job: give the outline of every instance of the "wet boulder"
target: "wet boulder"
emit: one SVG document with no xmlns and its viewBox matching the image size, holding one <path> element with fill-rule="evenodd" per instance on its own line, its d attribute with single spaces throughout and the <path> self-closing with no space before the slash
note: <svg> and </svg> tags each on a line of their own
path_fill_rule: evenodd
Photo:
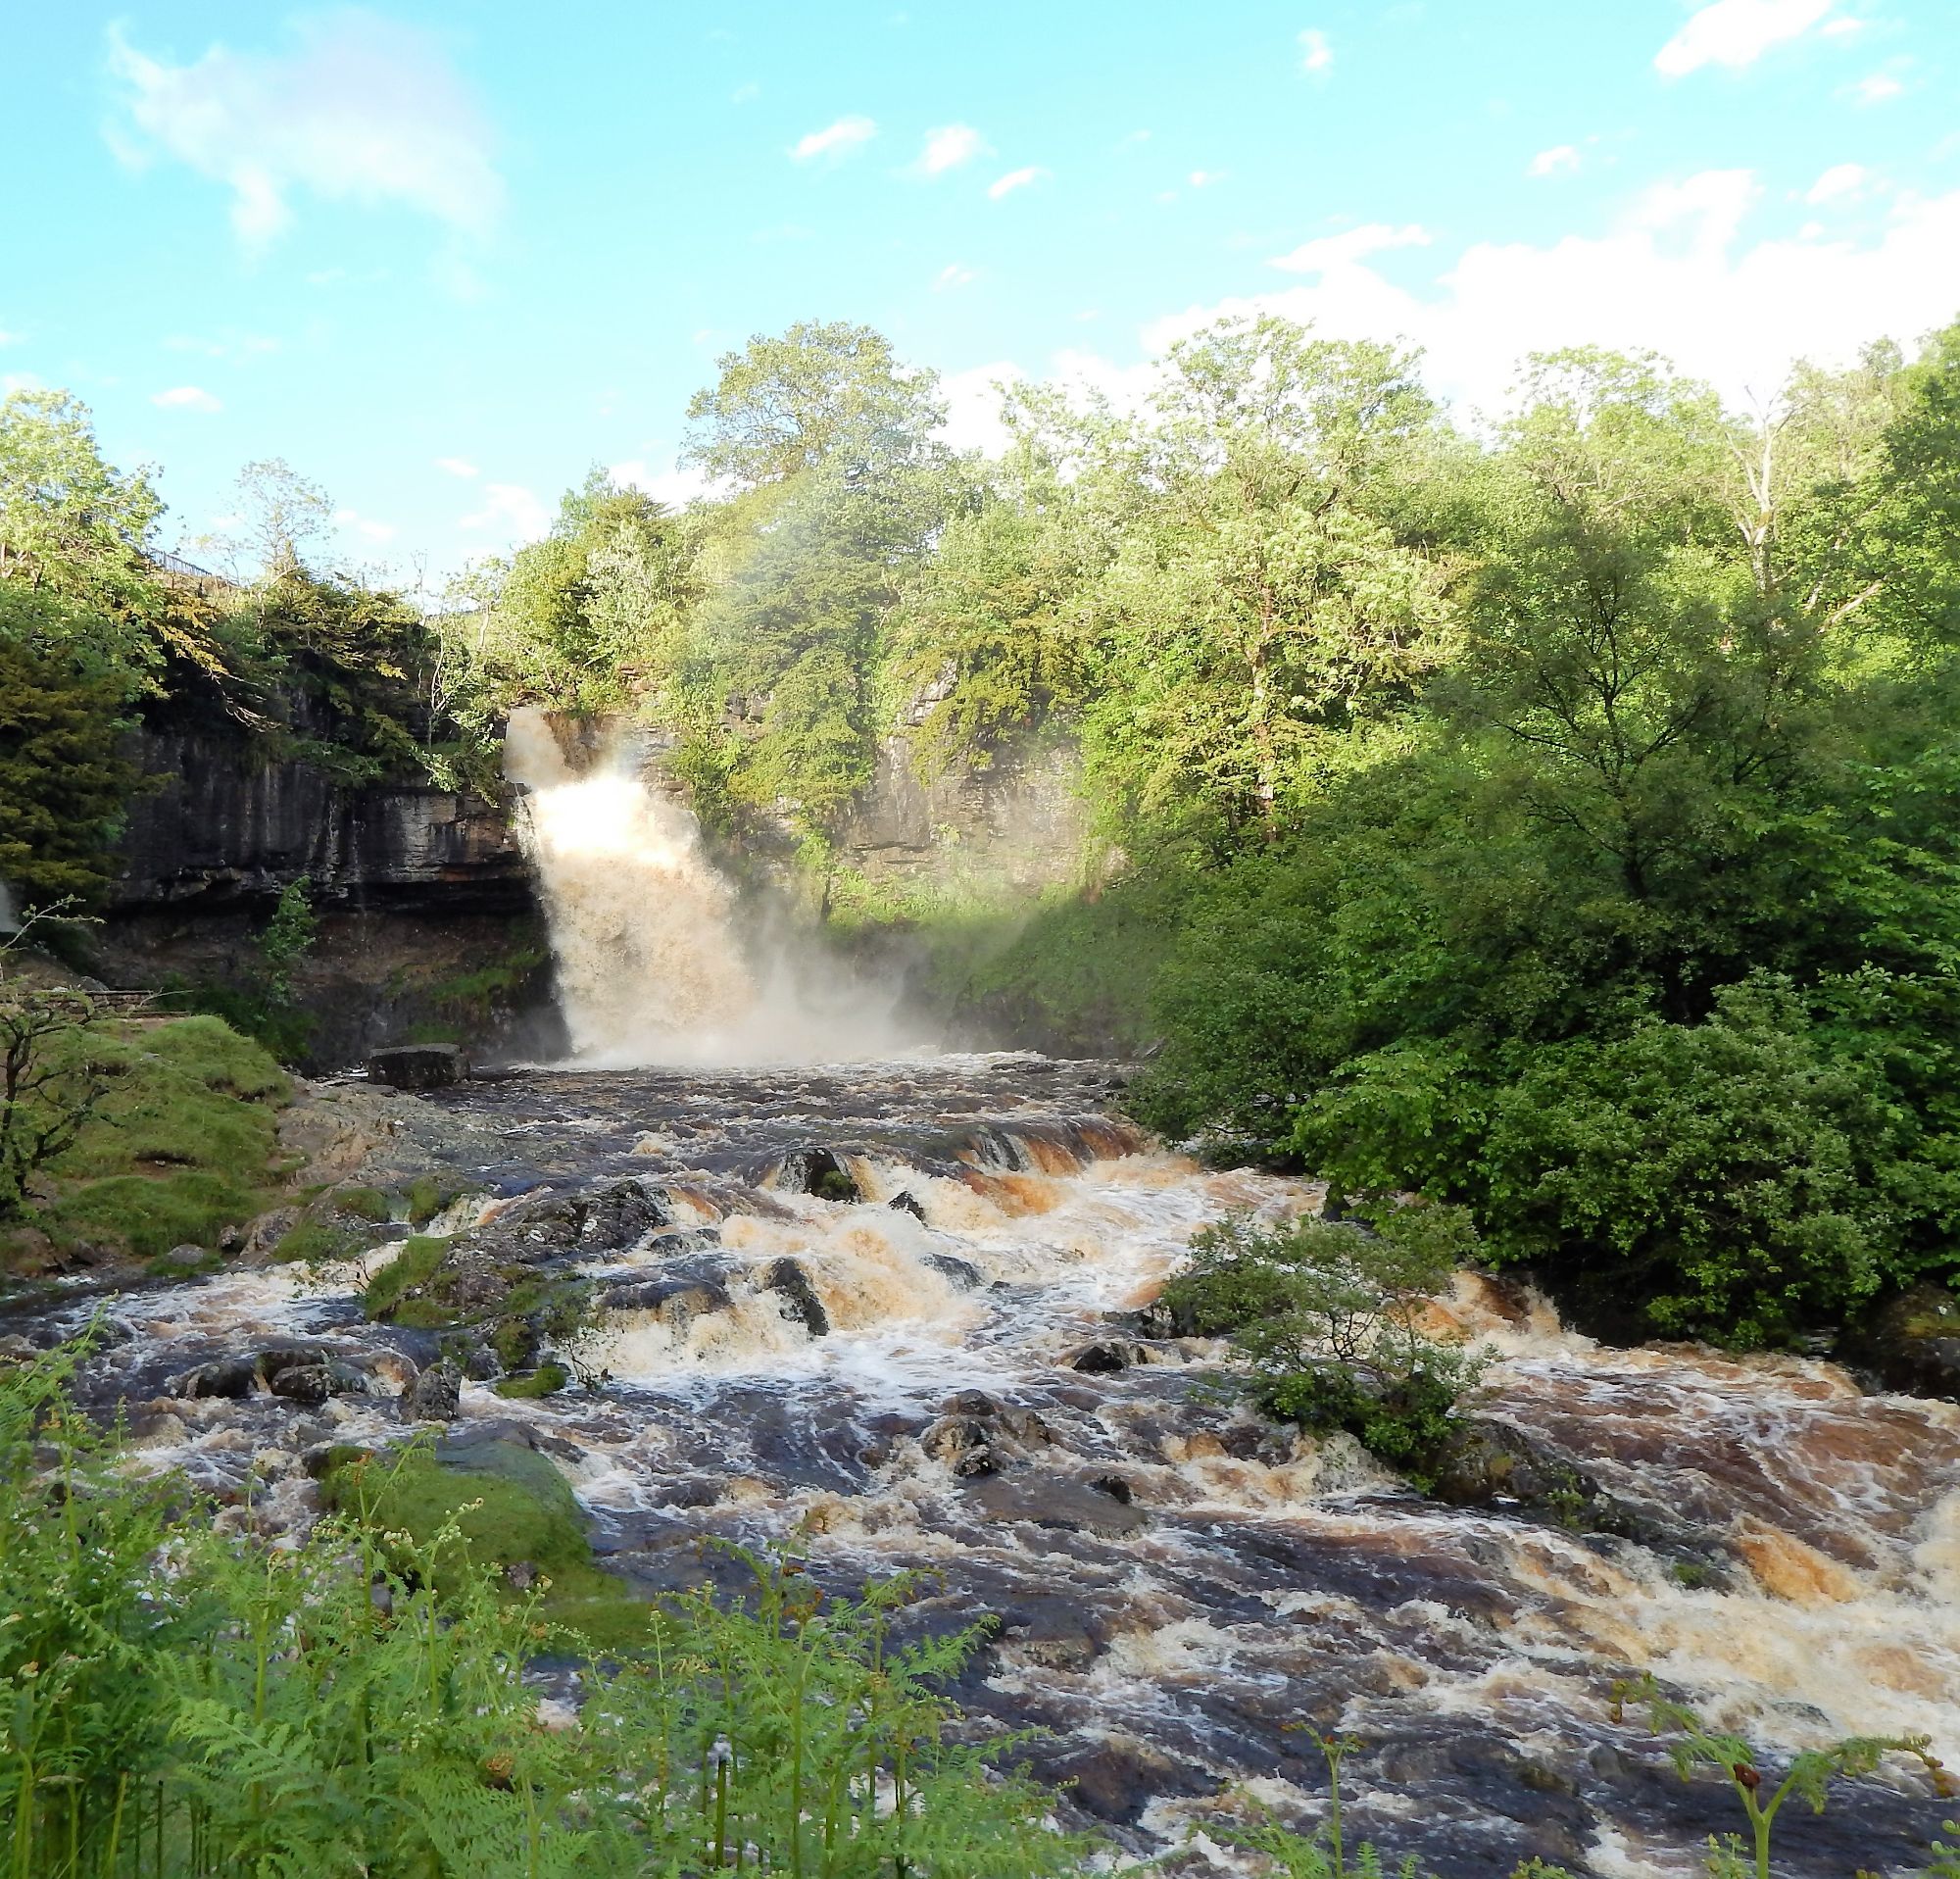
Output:
<svg viewBox="0 0 1960 1879">
<path fill-rule="evenodd" d="M 450 1421 L 456 1417 L 460 1409 L 461 1376 L 457 1368 L 445 1360 L 424 1368 L 402 1397 L 402 1408 L 405 1418 L 419 1421 Z"/>
<path fill-rule="evenodd" d="M 269 1381 L 272 1396 L 305 1407 L 318 1407 L 334 1396 L 365 1396 L 372 1393 L 372 1380 L 354 1366 L 337 1360 L 323 1362 L 291 1364 L 282 1367 Z"/>
<path fill-rule="evenodd" d="M 947 1279 L 958 1289 L 969 1291 L 980 1289 L 985 1284 L 984 1276 L 979 1267 L 970 1261 L 956 1256 L 928 1252 L 923 1258 L 921 1262 Z"/>
<path fill-rule="evenodd" d="M 806 1193 L 822 1200 L 855 1203 L 862 1199 L 861 1192 L 841 1152 L 830 1148 L 810 1146 L 794 1149 L 785 1153 L 764 1178 L 766 1184 L 782 1191 Z"/>
<path fill-rule="evenodd" d="M 208 1360 L 170 1380 L 166 1394 L 180 1399 L 218 1398 L 243 1400 L 252 1396 L 261 1380 L 257 1358 L 252 1356 L 234 1356 Z"/>
<path fill-rule="evenodd" d="M 894 1196 L 887 1204 L 890 1209 L 907 1212 L 923 1223 L 926 1219 L 926 1211 L 923 1206 L 907 1189 Z"/>
<path fill-rule="evenodd" d="M 1960 1298 L 1940 1287 L 1924 1283 L 1886 1304 L 1845 1346 L 1845 1355 L 1871 1372 L 1888 1390 L 1960 1402 Z"/>
<path fill-rule="evenodd" d="M 1118 1339 L 1101 1339 L 1079 1348 L 1064 1356 L 1061 1361 L 1067 1367 L 1085 1374 L 1111 1374 L 1156 1360 L 1157 1354 L 1144 1344 Z"/>
<path fill-rule="evenodd" d="M 1068 1744 L 1038 1757 L 1034 1770 L 1044 1779 L 1068 1792 L 1078 1806 L 1096 1819 L 1115 1826 L 1135 1826 L 1152 1801 L 1163 1796 L 1193 1796 L 1213 1793 L 1223 1784 L 1187 1758 L 1176 1758 L 1135 1737 L 1113 1731 L 1092 1742 Z"/>
<path fill-rule="evenodd" d="M 374 1052 L 368 1060 L 367 1071 L 369 1081 L 397 1089 L 414 1092 L 452 1087 L 469 1075 L 469 1063 L 462 1048 L 452 1044 L 419 1044 L 388 1047 Z"/>
<path fill-rule="evenodd" d="M 682 1335 L 697 1318 L 730 1309 L 731 1299 L 725 1287 L 706 1277 L 677 1275 L 610 1286 L 601 1296 L 601 1305 L 611 1310 L 649 1310 L 666 1329 Z"/>
<path fill-rule="evenodd" d="M 1009 1475 L 995 1475 L 968 1483 L 964 1491 L 969 1506 L 987 1519 L 1004 1522 L 1023 1522 L 1037 1527 L 1092 1532 L 1110 1537 L 1126 1537 L 1146 1524 L 1146 1514 L 1136 1507 L 1121 1502 L 1085 1480 L 1016 1471 Z"/>
<path fill-rule="evenodd" d="M 636 1180 L 621 1180 L 597 1191 L 584 1200 L 585 1216 L 578 1231 L 585 1246 L 590 1251 L 622 1251 L 638 1245 L 647 1235 L 672 1224 L 672 1216 L 663 1195 Z"/>
<path fill-rule="evenodd" d="M 956 1476 L 975 1478 L 994 1473 L 995 1463 L 985 1423 L 975 1415 L 950 1414 L 939 1417 L 920 1434 L 920 1447 L 928 1457 L 948 1466 Z"/>
<path fill-rule="evenodd" d="M 831 1328 L 828 1314 L 806 1270 L 794 1259 L 782 1258 L 773 1261 L 760 1280 L 760 1289 L 776 1295 L 785 1315 L 802 1324 L 811 1337 L 825 1337 Z"/>
</svg>

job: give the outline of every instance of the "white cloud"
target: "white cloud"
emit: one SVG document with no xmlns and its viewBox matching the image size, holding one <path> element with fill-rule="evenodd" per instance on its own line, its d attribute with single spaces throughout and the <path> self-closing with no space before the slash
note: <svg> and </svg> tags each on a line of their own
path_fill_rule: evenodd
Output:
<svg viewBox="0 0 1960 1879">
<path fill-rule="evenodd" d="M 1835 0 L 1713 0 L 1713 4 L 1702 6 L 1655 55 L 1653 67 L 1665 75 L 1678 78 L 1712 63 L 1741 70 L 1776 45 L 1799 36 L 1822 21 Z"/>
<path fill-rule="evenodd" d="M 17 392 L 35 391 L 43 389 L 43 381 L 36 373 L 27 371 L 0 374 L 0 396 L 6 396 Z"/>
<path fill-rule="evenodd" d="M 978 449 L 988 456 L 1000 456 L 1007 447 L 1009 436 L 1003 420 L 1002 382 L 1020 382 L 1027 375 L 1012 362 L 999 361 L 942 376 L 937 390 L 949 416 L 937 434 L 955 450 Z"/>
<path fill-rule="evenodd" d="M 473 478 L 479 474 L 478 466 L 468 460 L 455 456 L 445 456 L 434 460 L 435 467 L 454 476 L 462 478 Z"/>
<path fill-rule="evenodd" d="M 741 85 L 731 94 L 730 102 L 738 105 L 752 102 L 760 96 L 761 89 L 760 85 L 754 82 L 748 82 Z"/>
<path fill-rule="evenodd" d="M 954 263 L 942 269 L 933 281 L 934 291 L 943 291 L 968 284 L 977 277 L 975 271 L 961 264 Z"/>
<path fill-rule="evenodd" d="M 1381 339 L 1399 334 L 1426 350 L 1425 376 L 1439 390 L 1488 410 L 1501 404 L 1517 362 L 1527 352 L 1583 344 L 1655 349 L 1732 395 L 1772 392 L 1796 357 L 1847 363 L 1861 345 L 1885 331 L 1907 341 L 1951 319 L 1960 302 L 1960 191 L 1898 202 L 1877 232 L 1859 239 L 1819 239 L 1815 233 L 1749 240 L 1744 227 L 1762 190 L 1749 172 L 1709 172 L 1646 193 L 1604 234 L 1570 234 L 1547 244 L 1481 242 L 1464 249 L 1429 287 L 1412 290 L 1392 282 L 1352 250 L 1319 264 L 1319 280 L 1190 310 L 1153 323 L 1143 336 L 1152 352 L 1224 315 L 1268 312 L 1315 323 L 1332 335 Z"/>
<path fill-rule="evenodd" d="M 365 11 L 345 9 L 297 19 L 292 51 L 284 54 L 237 53 L 216 42 L 192 65 L 176 66 L 141 53 L 112 27 L 109 59 L 128 124 L 149 142 L 134 147 L 137 162 L 157 149 L 232 190 L 232 225 L 247 245 L 261 248 L 293 222 L 292 197 L 303 190 L 333 201 L 402 202 L 466 233 L 485 232 L 502 205 L 502 184 L 490 158 L 490 137 L 481 114 L 432 35 Z M 126 146 L 129 133 L 119 120 L 110 129 Z"/>
<path fill-rule="evenodd" d="M 1581 167 L 1581 154 L 1574 145 L 1564 144 L 1541 150 L 1531 160 L 1526 169 L 1526 176 L 1534 178 L 1576 173 Z"/>
<path fill-rule="evenodd" d="M 1190 186 L 1196 189 L 1200 189 L 1213 185 L 1226 178 L 1228 173 L 1224 171 L 1207 171 L 1201 169 L 1191 172 L 1188 179 Z"/>
<path fill-rule="evenodd" d="M 483 509 L 461 519 L 458 526 L 465 531 L 494 532 L 516 544 L 537 540 L 549 532 L 553 517 L 552 509 L 527 487 L 504 483 L 490 483 L 485 486 Z"/>
<path fill-rule="evenodd" d="M 805 135 L 789 151 L 792 160 L 802 164 L 823 156 L 841 157 L 871 139 L 876 133 L 875 121 L 861 116 L 847 116 L 836 121 L 824 128 Z"/>
<path fill-rule="evenodd" d="M 1871 180 L 1871 173 L 1865 167 L 1855 163 L 1843 163 L 1830 167 L 1821 173 L 1804 197 L 1806 204 L 1818 205 L 1837 200 L 1855 199 Z"/>
<path fill-rule="evenodd" d="M 1403 247 L 1428 245 L 1432 239 L 1427 230 L 1414 223 L 1397 227 L 1384 223 L 1369 223 L 1334 236 L 1307 241 L 1287 255 L 1273 258 L 1269 265 L 1284 272 L 1328 273 L 1352 267 L 1370 254 Z"/>
<path fill-rule="evenodd" d="M 1302 71 L 1310 74 L 1321 74 L 1331 70 L 1334 54 L 1325 32 L 1319 28 L 1305 28 L 1298 34 L 1297 42 L 1300 49 L 1300 66 Z"/>
<path fill-rule="evenodd" d="M 1891 101 L 1904 94 L 1905 86 L 1898 78 L 1888 74 L 1876 73 L 1858 81 L 1851 88 L 1851 95 L 1861 105 L 1872 106 Z"/>
<path fill-rule="evenodd" d="M 670 508 L 683 508 L 690 502 L 710 492 L 714 483 L 698 467 L 670 468 L 664 470 L 655 470 L 644 458 L 627 460 L 609 466 L 609 473 L 617 485 L 636 489 Z"/>
<path fill-rule="evenodd" d="M 151 404 L 164 409 L 189 410 L 212 414 L 221 409 L 221 401 L 210 392 L 194 385 L 182 385 L 152 394 Z"/>
<path fill-rule="evenodd" d="M 1016 190 L 1033 184 L 1047 177 L 1050 173 L 1047 170 L 1039 167 L 1029 166 L 1005 173 L 989 186 L 987 193 L 990 200 L 1000 201 Z"/>
<path fill-rule="evenodd" d="M 990 152 L 990 147 L 976 129 L 966 124 L 951 124 L 929 130 L 914 168 L 919 174 L 933 176 L 960 167 Z"/>
<path fill-rule="evenodd" d="M 0 345 L 8 345 L 21 343 L 24 336 L 16 331 L 0 329 Z"/>
<path fill-rule="evenodd" d="M 364 517 L 350 507 L 334 511 L 333 519 L 341 528 L 351 530 L 375 543 L 385 543 L 393 539 L 398 531 L 394 525 L 369 518 Z"/>
</svg>

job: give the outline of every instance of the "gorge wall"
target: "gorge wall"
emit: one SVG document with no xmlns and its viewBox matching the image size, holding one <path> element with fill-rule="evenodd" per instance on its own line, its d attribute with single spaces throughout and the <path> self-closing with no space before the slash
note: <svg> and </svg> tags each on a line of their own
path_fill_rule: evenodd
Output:
<svg viewBox="0 0 1960 1879">
<path fill-rule="evenodd" d="M 381 1042 L 454 1038 L 489 1055 L 559 1055 L 567 1041 L 554 1003 L 545 921 L 508 804 L 416 782 L 351 784 L 309 758 L 271 758 L 244 736 L 212 731 L 144 731 L 131 748 L 150 784 L 130 802 L 120 847 L 122 872 L 96 942 L 100 976 L 119 986 L 252 988 L 264 975 L 258 941 L 283 889 L 305 878 L 318 939 L 292 971 L 293 1002 L 312 1017 L 307 1068 L 343 1067 Z M 1021 899 L 1080 881 L 1086 830 L 1074 751 L 1064 746 L 922 781 L 903 731 L 881 742 L 873 783 L 841 828 L 834 864 L 877 903 Z M 746 890 L 802 918 L 822 912 L 823 885 L 799 869 L 797 839 L 785 820 L 769 820 L 715 845 L 714 858 Z M 870 945 L 878 971 L 903 981 L 910 963 L 902 938 Z M 663 781 L 662 738 L 644 736 L 642 766 L 651 781 Z M 609 727 L 563 725 L 560 734 L 570 744 L 602 741 Z"/>
<path fill-rule="evenodd" d="M 151 782 L 130 803 L 120 850 L 123 868 L 98 938 L 101 975 L 114 984 L 250 991 L 264 973 L 258 941 L 283 888 L 304 878 L 318 922 L 318 940 L 292 970 L 292 1002 L 312 1018 L 307 1066 L 323 1069 L 350 1064 L 379 1042 L 444 1036 L 491 1050 L 551 1052 L 561 1040 L 552 1013 L 548 948 L 524 863 L 501 806 L 470 794 L 412 783 L 349 784 L 308 759 L 268 761 L 249 740 L 218 733 L 144 733 L 131 752 Z"/>
</svg>

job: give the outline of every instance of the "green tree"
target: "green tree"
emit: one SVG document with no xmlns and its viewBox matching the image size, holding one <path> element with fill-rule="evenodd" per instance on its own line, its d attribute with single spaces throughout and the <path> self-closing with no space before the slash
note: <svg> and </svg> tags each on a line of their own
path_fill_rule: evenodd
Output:
<svg viewBox="0 0 1960 1879">
<path fill-rule="evenodd" d="M 140 773 L 121 753 L 122 689 L 114 679 L 76 669 L 75 665 L 8 636 L 6 613 L 0 610 L 0 877 L 29 909 L 72 896 L 86 903 L 98 900 L 113 874 L 112 845 L 122 808 Z"/>
</svg>

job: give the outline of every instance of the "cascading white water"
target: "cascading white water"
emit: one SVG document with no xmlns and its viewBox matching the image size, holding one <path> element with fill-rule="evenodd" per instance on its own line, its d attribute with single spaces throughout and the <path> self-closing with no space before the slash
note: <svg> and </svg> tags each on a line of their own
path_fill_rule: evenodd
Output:
<svg viewBox="0 0 1960 1879">
<path fill-rule="evenodd" d="M 906 1048 L 886 1000 L 782 952 L 760 962 L 748 946 L 734 892 L 704 851 L 698 821 L 676 796 L 648 783 L 629 737 L 613 736 L 586 767 L 573 765 L 544 713 L 527 708 L 512 714 L 505 740 L 505 772 L 525 791 L 518 831 L 537 877 L 548 920 L 564 1014 L 577 1062 L 604 1067 L 660 1063 L 719 1066 L 863 1058 Z"/>
</svg>

